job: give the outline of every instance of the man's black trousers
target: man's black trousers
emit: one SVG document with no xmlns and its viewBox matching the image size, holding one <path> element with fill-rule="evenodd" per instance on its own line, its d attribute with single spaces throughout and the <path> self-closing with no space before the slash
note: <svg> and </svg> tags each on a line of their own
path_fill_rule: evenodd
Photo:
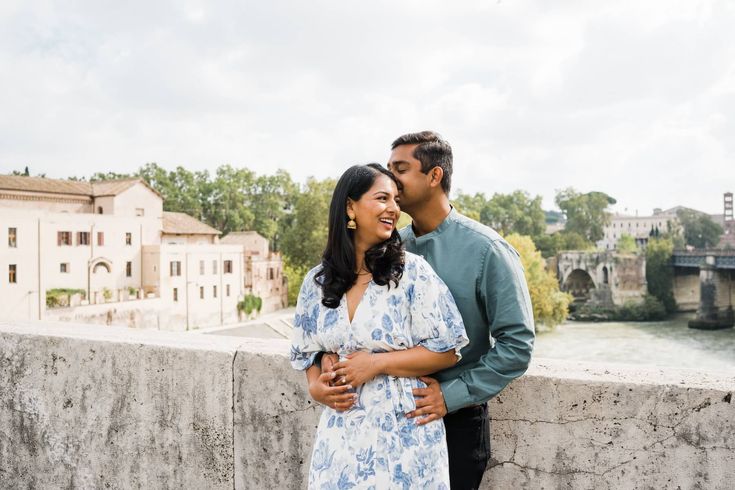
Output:
<svg viewBox="0 0 735 490">
<path fill-rule="evenodd" d="M 449 458 L 450 484 L 451 490 L 469 490 L 479 488 L 490 456 L 489 420 L 486 403 L 478 406 L 467 407 L 446 415 L 443 419 L 445 424 Z"/>
</svg>

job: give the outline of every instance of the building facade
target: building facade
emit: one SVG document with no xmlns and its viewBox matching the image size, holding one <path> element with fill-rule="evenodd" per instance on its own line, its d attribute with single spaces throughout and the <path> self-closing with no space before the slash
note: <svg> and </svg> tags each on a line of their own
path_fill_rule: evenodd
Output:
<svg viewBox="0 0 735 490">
<path fill-rule="evenodd" d="M 263 303 L 261 312 L 268 313 L 287 307 L 287 283 L 283 270 L 283 261 L 280 254 L 270 251 L 269 243 L 267 239 L 254 231 L 232 232 L 222 239 L 221 243 L 241 246 L 243 269 L 241 277 L 245 293 L 260 297 Z"/>
<path fill-rule="evenodd" d="M 14 319 L 59 319 L 96 322 L 105 317 L 110 322 L 146 327 L 179 330 L 236 322 L 238 317 L 237 304 L 245 295 L 243 246 L 219 244 L 219 231 L 185 214 L 164 212 L 162 197 L 139 178 L 93 183 L 18 176 L 0 176 L 0 270 L 3 275 L 0 286 L 6 317 Z"/>
<path fill-rule="evenodd" d="M 636 244 L 641 248 L 645 248 L 650 237 L 670 232 L 677 229 L 678 225 L 678 219 L 675 210 L 671 210 L 663 211 L 657 208 L 651 216 L 634 216 L 619 214 L 612 215 L 610 223 L 604 228 L 604 238 L 596 243 L 598 249 L 605 250 L 616 250 L 619 239 L 624 235 L 628 235 L 635 239 Z"/>
</svg>

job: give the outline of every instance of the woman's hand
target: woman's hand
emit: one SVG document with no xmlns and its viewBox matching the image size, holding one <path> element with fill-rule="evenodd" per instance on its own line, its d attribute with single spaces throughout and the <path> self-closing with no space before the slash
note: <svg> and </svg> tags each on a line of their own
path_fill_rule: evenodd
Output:
<svg viewBox="0 0 735 490">
<path fill-rule="evenodd" d="M 353 388 L 349 384 L 338 386 L 330 386 L 330 383 L 334 381 L 335 376 L 335 372 L 325 372 L 309 383 L 309 392 L 312 398 L 317 402 L 339 411 L 348 410 L 354 404 L 357 394 L 348 392 Z"/>
<path fill-rule="evenodd" d="M 373 354 L 363 351 L 359 351 L 347 355 L 345 360 L 339 362 L 333 365 L 332 369 L 336 375 L 334 383 L 338 385 L 350 385 L 356 388 L 375 378 L 380 372 L 376 358 Z"/>
</svg>

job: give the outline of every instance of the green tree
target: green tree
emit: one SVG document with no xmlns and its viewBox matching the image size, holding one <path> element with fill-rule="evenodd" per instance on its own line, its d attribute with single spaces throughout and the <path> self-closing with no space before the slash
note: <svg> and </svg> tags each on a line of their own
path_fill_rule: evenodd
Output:
<svg viewBox="0 0 735 490">
<path fill-rule="evenodd" d="M 109 171 L 111 172 L 97 172 L 92 175 L 89 180 L 91 182 L 113 180 L 117 180 L 134 178 L 136 176 L 129 174 L 123 174 L 115 172 Z"/>
<path fill-rule="evenodd" d="M 298 185 L 293 182 L 289 174 L 283 170 L 279 170 L 273 175 L 258 176 L 255 180 L 247 203 L 254 215 L 253 224 L 253 229 L 270 241 L 273 250 L 280 250 L 279 223 L 293 206 L 295 197 L 298 192 Z"/>
<path fill-rule="evenodd" d="M 532 197 L 524 191 L 518 190 L 510 194 L 504 194 L 496 193 L 482 208 L 480 214 L 480 221 L 494 229 L 502 235 L 513 233 L 530 236 L 535 236 L 543 234 L 545 230 L 545 214 L 541 206 L 542 202 L 541 196 Z"/>
<path fill-rule="evenodd" d="M 635 239 L 630 235 L 626 234 L 622 234 L 618 240 L 616 246 L 617 251 L 621 253 L 627 253 L 629 254 L 636 253 L 638 248 L 637 247 Z"/>
<path fill-rule="evenodd" d="M 583 194 L 576 191 L 571 187 L 557 192 L 555 202 L 564 213 L 567 219 L 565 230 L 578 233 L 593 243 L 601 240 L 604 236 L 604 228 L 610 221 L 610 215 L 606 210 L 609 205 L 617 203 L 615 199 L 604 193 L 595 191 Z"/>
<path fill-rule="evenodd" d="M 708 215 L 689 209 L 681 209 L 676 213 L 683 229 L 683 234 L 686 244 L 701 249 L 714 247 L 718 244 L 723 233 L 723 228 L 712 220 Z"/>
<path fill-rule="evenodd" d="M 456 198 L 452 202 L 453 206 L 455 206 L 460 213 L 476 221 L 480 221 L 481 212 L 487 204 L 487 199 L 483 193 L 477 193 L 473 195 L 463 193 L 459 191 Z"/>
<path fill-rule="evenodd" d="M 255 219 L 254 212 L 248 205 L 252 200 L 252 194 L 255 181 L 255 174 L 246 168 L 238 169 L 226 164 L 217 168 L 213 181 L 202 176 L 197 185 L 203 198 L 203 209 L 204 221 L 225 234 L 236 231 L 252 230 Z"/>
<path fill-rule="evenodd" d="M 545 262 L 530 237 L 512 234 L 506 237 L 507 241 L 519 252 L 532 303 L 535 321 L 538 329 L 538 324 L 542 324 L 550 328 L 563 322 L 568 317 L 568 307 L 572 300 L 572 296 L 559 290 L 559 286 L 556 276 L 545 269 Z"/>
<path fill-rule="evenodd" d="M 555 256 L 561 251 L 578 250 L 590 250 L 595 246 L 581 235 L 575 232 L 570 232 L 565 230 L 549 235 L 542 235 L 534 236 L 533 240 L 544 258 Z"/>
<path fill-rule="evenodd" d="M 288 260 L 292 267 L 309 269 L 319 263 L 327 240 L 329 205 L 336 181 L 332 179 L 318 180 L 311 176 L 300 193 L 295 198 L 292 212 L 284 216 L 280 222 L 281 250 Z"/>
<path fill-rule="evenodd" d="M 164 211 L 183 212 L 216 227 L 213 223 L 208 221 L 204 214 L 204 208 L 207 204 L 206 186 L 209 180 L 209 172 L 191 172 L 180 166 L 171 172 L 154 163 L 149 163 L 138 170 L 137 176 L 143 179 L 162 196 Z"/>
<path fill-rule="evenodd" d="M 646 278 L 649 294 L 658 299 L 663 305 L 666 311 L 670 313 L 676 311 L 676 304 L 673 293 L 673 287 L 674 273 L 671 262 L 674 246 L 671 239 L 663 238 L 655 238 L 649 240 L 646 249 Z"/>
</svg>

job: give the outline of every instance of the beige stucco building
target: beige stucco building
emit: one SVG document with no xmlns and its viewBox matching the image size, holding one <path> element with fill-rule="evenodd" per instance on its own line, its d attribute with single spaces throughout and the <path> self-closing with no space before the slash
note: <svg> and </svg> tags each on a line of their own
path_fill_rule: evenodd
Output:
<svg viewBox="0 0 735 490">
<path fill-rule="evenodd" d="M 245 294 L 252 294 L 262 299 L 263 303 L 261 312 L 267 313 L 287 307 L 287 284 L 283 271 L 283 261 L 280 254 L 270 251 L 269 243 L 267 239 L 254 231 L 232 232 L 222 239 L 221 243 L 241 246 L 242 252 L 243 273 L 242 277 Z"/>
<path fill-rule="evenodd" d="M 604 229 L 604 238 L 596 243 L 598 249 L 605 250 L 615 250 L 619 239 L 624 235 L 628 235 L 634 238 L 639 247 L 645 247 L 651 235 L 666 233 L 676 228 L 678 221 L 675 209 L 664 211 L 656 209 L 652 215 L 646 216 L 634 216 L 619 214 L 612 215 L 610 223 Z"/>
<path fill-rule="evenodd" d="M 133 179 L 92 183 L 19 176 L 0 176 L 0 294 L 7 319 L 52 319 L 126 324 L 134 326 L 179 330 L 237 322 L 237 303 L 246 293 L 243 245 L 219 244 L 220 232 L 186 214 L 164 212 L 162 197 L 141 179 Z"/>
</svg>

